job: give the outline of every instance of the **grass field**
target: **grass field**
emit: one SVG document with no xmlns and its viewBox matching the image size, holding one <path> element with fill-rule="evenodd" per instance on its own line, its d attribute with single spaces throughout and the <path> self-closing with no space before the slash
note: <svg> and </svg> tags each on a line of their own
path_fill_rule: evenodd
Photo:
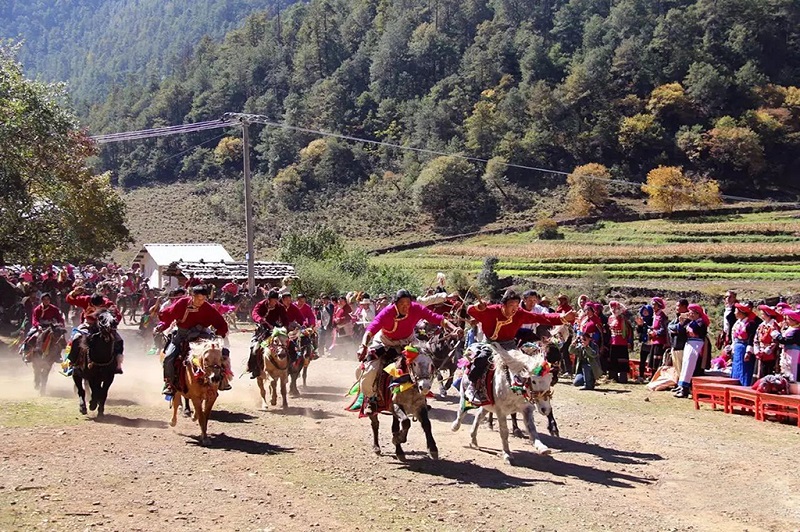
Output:
<svg viewBox="0 0 800 532">
<path fill-rule="evenodd" d="M 409 266 L 420 271 L 423 277 L 430 277 L 437 271 L 461 271 L 472 274 L 480 271 L 483 257 L 499 257 L 498 273 L 502 276 L 539 280 L 575 280 L 594 275 L 601 275 L 618 285 L 633 281 L 656 288 L 668 281 L 729 282 L 734 286 L 744 282 L 757 292 L 762 281 L 764 290 L 771 293 L 778 286 L 785 286 L 781 293 L 795 292 L 800 285 L 800 211 L 781 212 L 699 217 L 684 221 L 666 219 L 628 222 L 602 222 L 587 226 L 561 228 L 563 240 L 538 240 L 534 231 L 474 237 L 457 243 L 450 243 L 385 255 L 375 259 L 377 263 Z"/>
</svg>

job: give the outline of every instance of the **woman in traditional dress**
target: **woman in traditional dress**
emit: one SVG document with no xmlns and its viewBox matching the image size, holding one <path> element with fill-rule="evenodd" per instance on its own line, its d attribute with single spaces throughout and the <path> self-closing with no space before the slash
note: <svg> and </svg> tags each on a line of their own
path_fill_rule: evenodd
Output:
<svg viewBox="0 0 800 532">
<path fill-rule="evenodd" d="M 758 325 L 751 304 L 735 303 L 735 315 L 737 319 L 732 328 L 732 370 L 731 377 L 739 380 L 742 386 L 752 386 L 756 359 L 754 353 L 754 342 Z"/>
<path fill-rule="evenodd" d="M 772 334 L 774 339 L 783 346 L 783 351 L 780 356 L 780 372 L 792 382 L 797 382 L 800 360 L 800 311 L 792 310 L 784 310 L 783 314 L 785 323 L 789 326 L 782 333 L 777 331 Z"/>
<path fill-rule="evenodd" d="M 681 367 L 676 369 L 680 369 L 679 387 L 674 396 L 682 399 L 689 397 L 692 378 L 699 360 L 701 360 L 710 322 L 709 318 L 702 307 L 697 304 L 689 304 L 688 309 L 688 314 L 685 318 L 679 317 L 680 323 L 679 327 L 685 331 L 686 341 L 684 348 Z"/>
<path fill-rule="evenodd" d="M 780 332 L 780 326 L 779 321 L 782 317 L 780 313 L 775 309 L 767 305 L 759 305 L 758 309 L 763 320 L 757 329 L 754 341 L 754 351 L 757 361 L 757 375 L 759 379 L 774 373 L 779 349 L 779 344 L 772 338 L 772 332 L 776 331 Z"/>
</svg>

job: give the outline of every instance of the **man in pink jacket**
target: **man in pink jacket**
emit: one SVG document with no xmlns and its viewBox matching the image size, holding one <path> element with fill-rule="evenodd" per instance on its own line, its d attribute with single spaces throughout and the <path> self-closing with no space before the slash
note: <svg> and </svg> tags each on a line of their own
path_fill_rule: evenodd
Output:
<svg viewBox="0 0 800 532">
<path fill-rule="evenodd" d="M 360 377 L 360 389 L 365 397 L 365 414 L 375 413 L 377 406 L 377 390 L 375 390 L 376 377 L 391 360 L 407 346 L 416 343 L 415 327 L 418 322 L 423 320 L 429 323 L 451 329 L 455 329 L 444 317 L 413 301 L 412 296 L 407 290 L 399 290 L 396 295 L 392 305 L 385 307 L 366 328 L 359 351 L 359 358 L 363 363 L 363 370 Z"/>
</svg>

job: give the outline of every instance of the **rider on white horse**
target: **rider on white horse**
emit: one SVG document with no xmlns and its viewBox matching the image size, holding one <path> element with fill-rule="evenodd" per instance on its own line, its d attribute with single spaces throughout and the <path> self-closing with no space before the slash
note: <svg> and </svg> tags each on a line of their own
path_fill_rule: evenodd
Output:
<svg viewBox="0 0 800 532">
<path fill-rule="evenodd" d="M 397 292 L 392 305 L 385 307 L 366 328 L 359 351 L 359 358 L 363 363 L 363 370 L 360 377 L 360 390 L 364 395 L 366 407 L 364 412 L 368 415 L 377 412 L 377 392 L 375 388 L 377 377 L 388 361 L 386 348 L 395 348 L 398 354 L 406 347 L 416 343 L 415 326 L 421 320 L 450 329 L 457 329 L 442 316 L 412 300 L 412 295 L 406 290 L 402 289 Z"/>
<path fill-rule="evenodd" d="M 493 349 L 499 351 L 517 349 L 516 335 L 523 324 L 541 324 L 553 326 L 574 321 L 574 312 L 568 312 L 563 314 L 555 313 L 542 313 L 538 314 L 520 308 L 521 298 L 518 293 L 512 290 L 507 290 L 503 296 L 500 304 L 487 305 L 482 300 L 467 309 L 467 313 L 479 322 L 486 337 Z M 483 378 L 491 360 L 492 350 L 486 349 L 476 349 L 477 356 L 472 360 L 472 366 L 469 372 L 470 386 L 466 392 L 468 400 L 475 404 L 485 404 L 488 400 L 483 382 Z"/>
</svg>

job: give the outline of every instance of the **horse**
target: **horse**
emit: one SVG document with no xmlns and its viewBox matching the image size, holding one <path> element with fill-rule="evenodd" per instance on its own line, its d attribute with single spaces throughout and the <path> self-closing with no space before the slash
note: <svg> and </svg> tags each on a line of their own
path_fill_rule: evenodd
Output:
<svg viewBox="0 0 800 532">
<path fill-rule="evenodd" d="M 310 329 L 302 329 L 304 330 L 293 331 L 289 336 L 291 340 L 290 349 L 290 363 L 288 367 L 288 374 L 290 382 L 289 387 L 289 395 L 293 397 L 298 397 L 301 395 L 297 387 L 297 380 L 302 375 L 303 386 L 306 387 L 307 377 L 307 368 L 313 357 L 315 333 Z"/>
<path fill-rule="evenodd" d="M 550 399 L 552 395 L 550 388 L 552 380 L 549 363 L 540 353 L 530 356 L 516 350 L 494 349 L 492 363 L 487 373 L 487 386 L 491 380 L 492 404 L 483 405 L 475 416 L 471 433 L 471 446 L 478 448 L 477 437 L 478 426 L 490 411 L 497 416 L 503 451 L 504 463 L 511 464 L 511 453 L 508 443 L 508 435 L 507 414 L 522 412 L 531 442 L 538 454 L 547 454 L 551 451 L 539 439 L 533 418 L 534 403 L 542 415 L 547 416 L 551 411 Z M 468 379 L 462 377 L 460 387 L 460 407 L 456 418 L 451 427 L 452 432 L 458 431 L 467 409 L 465 396 Z"/>
<path fill-rule="evenodd" d="M 136 313 L 140 297 L 141 297 L 139 292 L 135 292 L 127 295 L 121 292 L 120 292 L 117 298 L 117 305 L 121 314 L 123 323 L 134 324 L 136 323 Z M 126 323 L 126 315 L 128 319 Z"/>
<path fill-rule="evenodd" d="M 447 391 L 452 385 L 457 367 L 458 360 L 463 356 L 463 351 L 464 341 L 455 333 L 445 333 L 441 329 L 435 333 L 424 343 L 423 348 L 427 354 L 431 357 L 434 368 L 435 376 L 440 388 L 439 395 L 443 398 L 447 396 Z M 444 379 L 443 374 L 444 370 L 448 372 L 447 379 Z"/>
<path fill-rule="evenodd" d="M 269 335 L 264 331 L 256 332 L 251 347 L 251 351 L 257 362 L 261 364 L 261 371 L 257 378 L 257 382 L 262 400 L 262 410 L 267 410 L 266 391 L 264 383 L 269 377 L 269 385 L 271 392 L 271 406 L 277 405 L 277 386 L 279 381 L 282 400 L 282 408 L 288 408 L 286 385 L 288 378 L 288 369 L 290 361 L 289 354 L 289 337 L 285 328 L 274 327 Z"/>
<path fill-rule="evenodd" d="M 153 346 L 148 350 L 148 354 L 154 354 L 158 351 L 162 368 L 165 357 L 165 350 L 169 342 L 169 339 L 163 331 L 157 331 L 153 330 L 152 337 L 153 335 Z M 191 402 L 188 397 L 184 397 L 184 402 L 183 413 L 184 417 L 192 417 L 193 413 L 191 407 Z M 140 328 L 140 334 L 142 331 Z"/>
<path fill-rule="evenodd" d="M 551 341 L 545 345 L 541 346 L 534 344 L 525 344 L 519 349 L 532 357 L 539 349 L 544 349 L 546 359 L 550 364 L 552 369 L 551 373 L 552 377 L 551 387 L 557 384 L 560 368 L 562 361 L 562 355 L 558 344 Z M 551 436 L 558 438 L 560 435 L 556 420 L 552 408 L 548 415 L 548 431 Z M 516 437 L 523 438 L 524 434 L 519 427 L 516 413 L 511 413 L 512 427 L 512 434 Z M 489 428 L 493 430 L 493 416 L 490 412 L 488 419 Z M 556 338 L 555 334 L 552 338 Z"/>
<path fill-rule="evenodd" d="M 190 342 L 188 356 L 184 362 L 183 374 L 179 376 L 179 384 L 172 398 L 173 415 L 169 425 L 173 427 L 177 424 L 177 413 L 182 404 L 180 399 L 184 397 L 191 400 L 195 410 L 193 420 L 197 421 L 201 429 L 200 442 L 204 446 L 210 443 L 207 433 L 207 426 L 213 406 L 218 396 L 219 386 L 224 376 L 224 368 L 222 354 L 222 338 L 215 337 L 210 339 L 203 339 Z"/>
<path fill-rule="evenodd" d="M 34 374 L 34 388 L 39 391 L 41 396 L 46 395 L 46 390 L 49 374 L 53 364 L 61 359 L 61 352 L 66 345 L 64 328 L 52 324 L 43 327 L 34 337 L 30 339 L 33 344 L 30 360 Z"/>
<path fill-rule="evenodd" d="M 110 311 L 104 309 L 96 315 L 96 323 L 91 325 L 88 330 L 88 334 L 83 334 L 74 340 L 71 349 L 77 349 L 78 355 L 73 374 L 73 379 L 79 399 L 79 410 L 81 414 L 86 415 L 87 411 L 85 396 L 84 382 L 89 385 L 91 396 L 89 407 L 91 411 L 97 410 L 97 418 L 104 417 L 104 408 L 109 389 L 114 380 L 116 364 L 116 356 L 114 352 L 114 347 L 118 322 Z"/>
<path fill-rule="evenodd" d="M 421 351 L 413 358 L 400 357 L 396 363 L 386 367 L 392 372 L 396 382 L 392 383 L 388 373 L 384 371 L 376 380 L 384 400 L 381 410 L 392 413 L 392 441 L 395 446 L 395 455 L 401 461 L 405 461 L 406 457 L 401 445 L 406 442 L 412 418 L 418 420 L 425 432 L 427 449 L 430 457 L 434 460 L 438 459 L 438 448 L 433 437 L 426 398 L 431 388 L 434 368 L 430 356 Z M 373 434 L 373 450 L 377 456 L 381 454 L 378 435 L 379 427 L 379 412 L 369 415 Z"/>
</svg>

